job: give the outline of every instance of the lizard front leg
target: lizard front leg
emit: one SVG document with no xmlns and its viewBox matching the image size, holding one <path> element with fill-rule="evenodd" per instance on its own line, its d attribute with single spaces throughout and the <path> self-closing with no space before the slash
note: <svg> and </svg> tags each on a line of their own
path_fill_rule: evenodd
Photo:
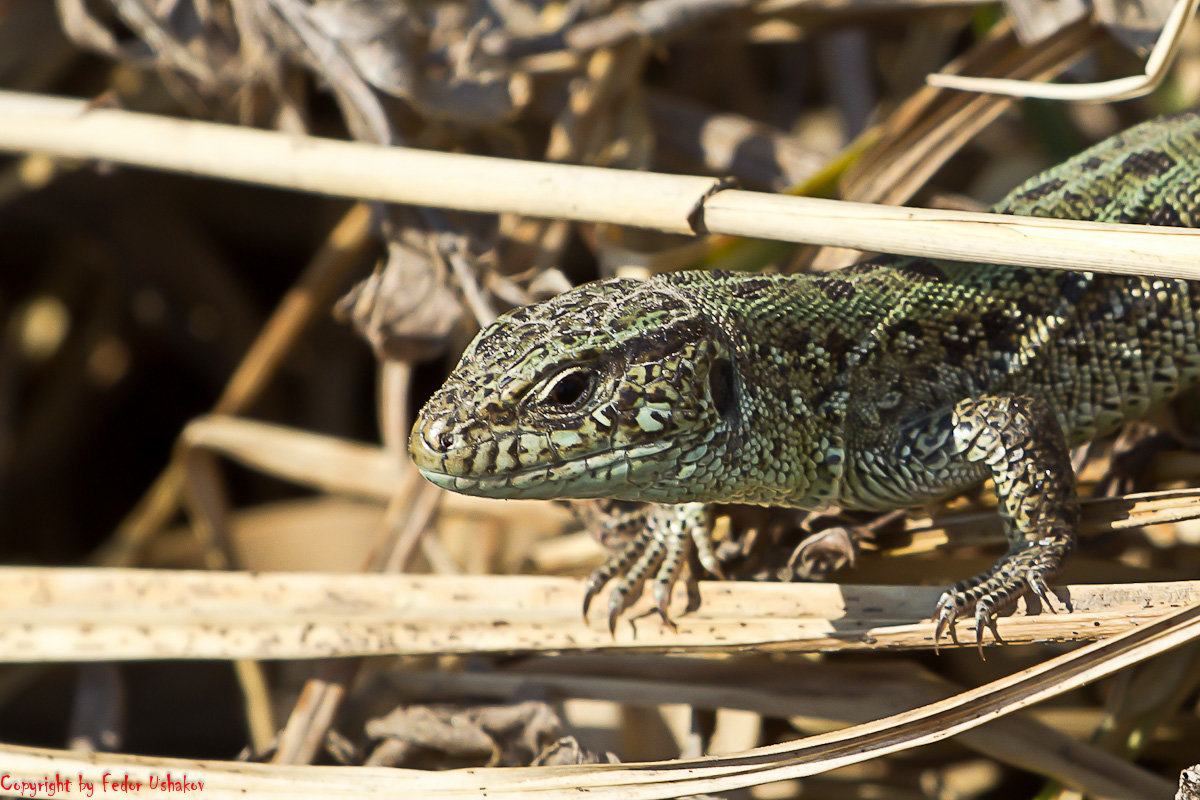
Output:
<svg viewBox="0 0 1200 800">
<path fill-rule="evenodd" d="M 994 617 L 1030 590 L 1052 610 L 1046 582 L 1057 574 L 1073 548 L 1079 513 L 1075 481 L 1064 433 L 1050 406 L 1042 399 L 1026 396 L 996 396 L 960 402 L 953 410 L 951 441 L 954 455 L 972 465 L 985 466 L 994 482 L 1010 551 L 989 571 L 951 586 L 942 596 L 936 608 L 935 644 L 960 615 L 974 613 L 977 645 L 982 646 L 983 628 L 993 624 Z"/>
<path fill-rule="evenodd" d="M 618 618 L 639 596 L 646 581 L 651 579 L 656 608 L 664 622 L 671 624 L 668 610 L 671 594 L 693 544 L 701 564 L 716 576 L 721 577 L 721 571 L 712 547 L 710 514 L 707 505 L 699 503 L 678 504 L 643 504 L 638 509 L 606 514 L 593 507 L 576 513 L 603 541 L 608 528 L 618 526 L 636 531 L 623 548 L 592 573 L 586 583 L 582 610 L 586 619 L 591 602 L 604 586 L 612 582 L 607 615 L 610 630 L 614 632 Z"/>
</svg>

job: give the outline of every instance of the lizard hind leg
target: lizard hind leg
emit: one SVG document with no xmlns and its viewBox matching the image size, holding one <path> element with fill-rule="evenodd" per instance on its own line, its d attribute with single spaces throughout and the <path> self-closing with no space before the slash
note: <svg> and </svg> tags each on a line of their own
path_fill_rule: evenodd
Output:
<svg viewBox="0 0 1200 800">
<path fill-rule="evenodd" d="M 992 569 L 946 589 L 936 606 L 935 646 L 959 616 L 974 614 L 976 643 L 982 653 L 983 629 L 994 626 L 994 619 L 1028 592 L 1037 596 L 1048 609 L 1053 610 L 1046 582 L 1057 574 L 1073 548 L 1079 513 L 1075 480 L 1063 431 L 1049 405 L 1042 399 L 1026 396 L 997 396 L 959 402 L 952 413 L 953 441 L 956 456 L 971 464 L 984 464 L 994 481 L 1010 550 Z"/>
</svg>

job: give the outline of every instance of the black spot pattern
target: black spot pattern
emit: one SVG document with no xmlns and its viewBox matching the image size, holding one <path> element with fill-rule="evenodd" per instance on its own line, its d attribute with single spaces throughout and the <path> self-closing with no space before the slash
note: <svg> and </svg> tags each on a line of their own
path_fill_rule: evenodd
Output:
<svg viewBox="0 0 1200 800">
<path fill-rule="evenodd" d="M 1026 201 L 1036 201 L 1041 199 L 1052 193 L 1056 192 L 1063 188 L 1066 184 L 1065 180 L 1056 178 L 1038 184 L 1026 189 L 1020 193 L 1019 198 Z"/>
<path fill-rule="evenodd" d="M 1151 178 L 1162 174 L 1171 169 L 1176 163 L 1175 159 L 1168 153 L 1161 151 L 1139 151 L 1128 155 L 1122 163 L 1122 169 L 1130 175 L 1143 179 Z"/>
<path fill-rule="evenodd" d="M 1059 273 L 1057 280 L 1058 290 L 1062 297 L 1072 304 L 1077 304 L 1085 295 L 1090 282 L 1084 273 L 1069 271 Z"/>
<path fill-rule="evenodd" d="M 1172 227 L 1184 227 L 1185 223 L 1178 208 L 1172 205 L 1162 204 L 1153 209 L 1146 217 L 1145 223 L 1149 225 Z"/>
<path fill-rule="evenodd" d="M 927 259 L 915 258 L 903 262 L 897 266 L 897 271 L 911 278 L 943 282 L 947 280 L 945 272 L 935 263 Z"/>
<path fill-rule="evenodd" d="M 755 299 L 761 296 L 771 288 L 772 284 L 769 279 L 761 278 L 749 278 L 738 282 L 730 283 L 730 290 L 732 295 L 740 299 L 747 300 Z"/>
<path fill-rule="evenodd" d="M 808 350 L 812 340 L 812 333 L 806 328 L 802 328 L 794 333 L 790 343 L 792 352 L 799 356 L 804 356 Z"/>
<path fill-rule="evenodd" d="M 991 310 L 984 313 L 981 317 L 981 323 L 984 334 L 992 348 L 1010 351 L 1014 344 L 1013 337 L 1020 327 L 1019 321 L 1001 310 Z"/>
<path fill-rule="evenodd" d="M 835 278 L 828 278 L 815 281 L 816 286 L 831 300 L 852 300 L 857 294 L 857 290 L 851 282 Z"/>
</svg>

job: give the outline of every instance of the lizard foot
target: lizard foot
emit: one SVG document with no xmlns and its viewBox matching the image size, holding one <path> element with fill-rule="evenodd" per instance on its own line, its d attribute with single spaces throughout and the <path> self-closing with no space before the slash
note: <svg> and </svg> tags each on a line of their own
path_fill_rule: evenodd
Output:
<svg viewBox="0 0 1200 800">
<path fill-rule="evenodd" d="M 903 508 L 875 515 L 872 519 L 859 522 L 841 512 L 833 517 L 834 523 L 820 530 L 813 530 L 813 525 L 830 518 L 824 514 L 810 515 L 801 525 L 801 529 L 812 531 L 796 546 L 788 560 L 784 579 L 822 580 L 831 573 L 847 566 L 854 567 L 857 554 L 864 544 L 873 544 L 879 531 L 904 517 L 907 512 Z"/>
<path fill-rule="evenodd" d="M 960 401 L 951 415 L 953 445 L 966 465 L 989 472 L 994 480 L 1000 514 L 1010 546 L 1009 553 L 987 572 L 948 588 L 936 606 L 935 650 L 943 633 L 962 615 L 974 615 L 975 640 L 982 659 L 983 628 L 991 627 L 997 639 L 996 616 L 1012 607 L 1021 596 L 1031 592 L 1050 610 L 1054 610 L 1046 583 L 1058 573 L 1073 547 L 1079 514 L 1074 475 L 1062 428 L 1046 400 L 1037 397 L 1001 395 Z"/>
<path fill-rule="evenodd" d="M 1162 453 L 1182 449 L 1198 449 L 1195 442 L 1184 443 L 1175 434 L 1155 431 L 1148 423 L 1139 422 L 1126 425 L 1114 445 L 1109 467 L 1094 486 L 1093 497 L 1113 497 L 1143 490 L 1147 481 L 1151 476 L 1151 466 Z"/>
<path fill-rule="evenodd" d="M 712 546 L 707 509 L 703 504 L 691 503 L 672 506 L 654 506 L 646 516 L 645 526 L 620 551 L 592 573 L 586 582 L 582 613 L 586 619 L 592 601 L 607 584 L 614 583 L 609 597 L 607 618 L 610 632 L 614 633 L 617 621 L 639 596 L 647 580 L 652 580 L 653 595 L 657 612 L 666 624 L 675 627 L 668 612 L 672 591 L 693 546 L 702 565 L 718 577 L 722 577 Z"/>
<path fill-rule="evenodd" d="M 1036 596 L 1049 611 L 1056 613 L 1046 581 L 1054 576 L 1061 568 L 1062 554 L 1030 547 L 1007 555 L 989 571 L 953 585 L 943 593 L 936 606 L 934 616 L 936 623 L 934 642 L 936 652 L 943 634 L 949 629 L 952 640 L 957 641 L 953 623 L 961 616 L 973 615 L 976 644 L 983 659 L 983 633 L 985 628 L 990 628 L 997 642 L 1002 642 L 996 626 L 996 617 L 1011 608 L 1019 598 L 1029 592 Z"/>
<path fill-rule="evenodd" d="M 853 566 L 856 560 L 855 531 L 845 526 L 835 526 L 808 535 L 794 550 L 787 563 L 787 568 L 791 573 L 807 579 L 817 576 L 822 577 L 847 565 Z"/>
</svg>

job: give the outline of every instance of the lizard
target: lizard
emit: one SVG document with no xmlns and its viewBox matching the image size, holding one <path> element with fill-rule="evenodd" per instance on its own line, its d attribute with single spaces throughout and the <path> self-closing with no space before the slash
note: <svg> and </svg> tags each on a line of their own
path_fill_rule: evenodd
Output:
<svg viewBox="0 0 1200 800">
<path fill-rule="evenodd" d="M 792 275 L 690 271 L 596 281 L 502 315 L 475 337 L 444 384 L 422 407 L 410 436 L 410 454 L 425 479 L 454 492 L 497 498 L 608 498 L 672 504 L 589 579 L 584 607 L 607 581 L 615 580 L 609 626 L 649 578 L 661 611 L 693 547 L 704 567 L 718 574 L 702 504 L 718 502 L 881 511 L 917 505 L 993 480 L 1009 550 L 991 569 L 947 588 L 934 608 L 934 646 L 960 617 L 974 617 L 975 644 L 1019 598 L 1031 593 L 1053 611 L 1048 587 L 1073 549 L 1080 513 L 1069 448 L 1110 432 L 1200 379 L 1200 282 L 881 255 L 840 271 Z M 1200 224 L 1200 112 L 1187 112 L 1137 125 L 1026 181 L 993 208 L 1005 214 L 1185 227 Z"/>
</svg>

